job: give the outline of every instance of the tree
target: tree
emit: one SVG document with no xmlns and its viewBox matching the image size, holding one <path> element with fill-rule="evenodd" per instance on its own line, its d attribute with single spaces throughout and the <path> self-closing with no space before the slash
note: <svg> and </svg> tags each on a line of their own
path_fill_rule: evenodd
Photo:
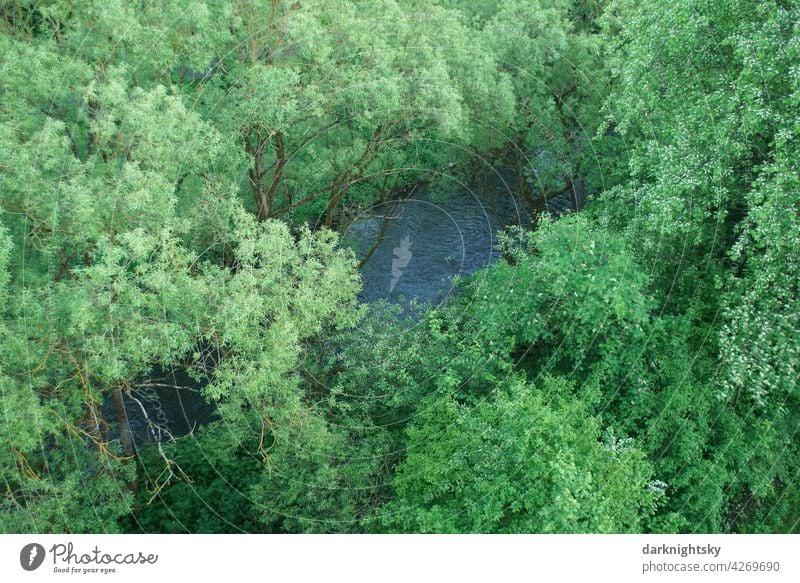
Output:
<svg viewBox="0 0 800 583">
<path fill-rule="evenodd" d="M 628 180 L 605 193 L 594 214 L 626 236 L 642 265 L 651 273 L 659 289 L 663 311 L 684 318 L 692 348 L 706 354 L 720 367 L 704 376 L 705 392 L 714 393 L 729 420 L 712 429 L 716 465 L 729 475 L 720 482 L 721 503 L 713 504 L 718 517 L 707 529 L 761 529 L 754 516 L 765 516 L 789 492 L 797 464 L 795 436 L 797 421 L 798 313 L 796 244 L 799 221 L 793 206 L 798 177 L 791 161 L 796 160 L 797 44 L 797 4 L 776 2 L 719 2 L 687 2 L 678 6 L 620 1 L 613 3 L 604 17 L 607 33 L 616 46 L 612 67 L 619 71 L 609 102 L 610 123 L 630 146 L 627 156 Z"/>
<path fill-rule="evenodd" d="M 469 282 L 464 307 L 479 327 L 485 340 L 502 344 L 507 337 L 513 340 L 513 360 L 537 374 L 554 370 L 581 379 L 593 378 L 613 392 L 645 346 L 652 302 L 648 292 L 648 277 L 642 271 L 622 238 L 597 226 L 583 215 L 575 215 L 553 222 L 543 221 L 534 232 L 518 231 L 505 239 L 507 260 L 492 266 Z"/>
<path fill-rule="evenodd" d="M 424 531 L 429 532 L 758 532 L 797 529 L 800 338 L 800 214 L 798 210 L 800 8 L 795 1 L 691 0 L 675 5 L 649 0 L 479 0 L 467 3 L 450 0 L 240 0 L 145 3 L 11 0 L 0 5 L 0 302 L 0 532 L 89 532 L 122 530 L 308 532 Z M 431 192 L 493 171 L 506 180 L 509 166 L 533 216 L 529 230 L 508 229 L 501 239 L 502 260 L 458 283 L 449 304 L 404 317 L 385 306 L 360 306 L 358 264 L 333 231 L 422 181 Z M 122 421 L 157 368 L 186 371 L 216 409 L 216 420 L 180 440 L 144 411 L 151 444 L 140 443 Z M 553 219 L 543 214 L 548 197 L 567 192 L 580 212 Z"/>
<path fill-rule="evenodd" d="M 382 517 L 391 530 L 418 532 L 497 532 L 514 533 L 537 532 L 637 532 L 641 527 L 641 519 L 651 513 L 660 495 L 650 481 L 651 470 L 643 454 L 629 440 L 608 434 L 603 436 L 598 421 L 590 416 L 584 404 L 572 396 L 572 387 L 563 380 L 549 378 L 534 387 L 515 377 L 495 388 L 488 397 L 466 407 L 444 392 L 432 396 L 421 403 L 418 416 L 407 431 L 406 456 L 395 477 L 396 498 L 382 509 Z"/>
</svg>

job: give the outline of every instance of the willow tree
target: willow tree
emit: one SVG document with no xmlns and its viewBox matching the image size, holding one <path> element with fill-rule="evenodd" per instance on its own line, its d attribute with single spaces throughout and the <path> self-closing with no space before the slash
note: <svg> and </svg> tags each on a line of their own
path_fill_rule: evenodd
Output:
<svg viewBox="0 0 800 583">
<path fill-rule="evenodd" d="M 471 27 L 478 31 L 497 63 L 497 67 L 511 80 L 517 113 L 510 123 L 501 125 L 496 117 L 485 117 L 486 121 L 502 130 L 507 139 L 494 154 L 500 162 L 514 168 L 517 180 L 513 190 L 535 211 L 543 210 L 548 199 L 567 191 L 576 209 L 583 205 L 586 178 L 597 170 L 591 141 L 602 120 L 600 109 L 607 92 L 608 74 L 603 56 L 605 41 L 598 33 L 595 17 L 600 13 L 579 3 L 564 0 L 510 1 L 483 0 L 466 4 L 447 0 L 441 0 L 441 4 L 458 10 Z"/>
<path fill-rule="evenodd" d="M 55 8 L 22 6 L 11 30 L 0 36 L 4 56 L 0 108 L 0 147 L 8 153 L 1 166 L 3 320 L 0 371 L 3 408 L 0 453 L 3 491 L 0 529 L 7 531 L 109 531 L 117 529 L 117 519 L 131 509 L 133 491 L 149 488 L 155 492 L 177 479 L 191 479 L 159 444 L 159 469 L 150 481 L 137 472 L 136 445 L 125 430 L 104 415 L 103 402 L 114 401 L 120 421 L 125 400 L 137 400 L 137 386 L 155 366 L 196 369 L 229 428 L 230 447 L 236 447 L 242 434 L 257 436 L 256 452 L 286 446 L 290 452 L 265 454 L 260 466 L 269 477 L 268 460 L 278 464 L 295 454 L 291 445 L 327 428 L 304 399 L 294 373 L 304 341 L 327 328 L 351 325 L 360 314 L 354 298 L 360 286 L 353 257 L 338 248 L 332 231 L 291 230 L 276 221 L 258 222 L 242 205 L 235 185 L 215 170 L 227 161 L 222 135 L 167 86 L 151 79 L 140 82 L 134 59 L 148 41 L 147 26 L 133 26 L 129 37 L 105 51 L 102 42 L 86 49 L 70 42 L 91 7 L 63 14 Z M 119 7 L 117 17 L 137 19 L 134 11 Z M 154 59 L 154 63 L 168 69 L 174 61 Z M 102 36 L 101 22 L 93 33 Z"/>
<path fill-rule="evenodd" d="M 197 84 L 197 102 L 229 140 L 240 145 L 246 167 L 246 183 L 260 220 L 292 214 L 331 227 L 347 214 L 342 208 L 363 205 L 386 197 L 411 181 L 466 159 L 472 151 L 483 151 L 502 142 L 502 134 L 480 124 L 485 115 L 502 124 L 512 119 L 514 98 L 507 78 L 497 69 L 490 49 L 478 34 L 461 24 L 457 11 L 428 6 L 422 19 L 416 2 L 379 0 L 355 3 L 333 0 L 305 2 L 231 3 L 231 15 L 223 22 L 231 31 L 231 39 L 220 50 L 220 60 L 213 75 Z M 442 147 L 452 141 L 455 147 Z"/>
</svg>

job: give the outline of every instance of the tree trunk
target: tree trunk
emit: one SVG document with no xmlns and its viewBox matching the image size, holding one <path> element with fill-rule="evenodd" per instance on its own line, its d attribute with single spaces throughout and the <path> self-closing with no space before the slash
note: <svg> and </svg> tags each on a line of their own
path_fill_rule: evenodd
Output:
<svg viewBox="0 0 800 583">
<path fill-rule="evenodd" d="M 274 175 L 269 188 L 266 194 L 266 206 L 263 216 L 259 208 L 259 220 L 262 221 L 271 216 L 278 187 L 282 178 L 283 171 L 287 161 L 283 137 L 282 132 L 275 132 L 274 139 L 276 154 L 276 166 Z"/>
</svg>

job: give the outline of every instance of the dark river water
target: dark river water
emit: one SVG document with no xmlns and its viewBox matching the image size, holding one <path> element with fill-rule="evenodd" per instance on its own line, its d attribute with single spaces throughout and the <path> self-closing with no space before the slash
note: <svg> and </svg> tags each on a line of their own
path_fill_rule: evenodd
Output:
<svg viewBox="0 0 800 583">
<path fill-rule="evenodd" d="M 465 188 L 462 192 L 449 193 L 445 196 L 430 195 L 425 189 L 418 189 L 408 198 L 373 207 L 344 230 L 342 244 L 352 248 L 361 260 L 378 241 L 377 246 L 361 269 L 363 284 L 360 300 L 369 303 L 382 299 L 406 305 L 412 301 L 425 302 L 435 306 L 447 300 L 452 293 L 454 277 L 469 275 L 487 266 L 499 257 L 497 233 L 506 225 L 519 224 L 525 213 L 510 195 L 490 197 L 478 191 Z"/>
<path fill-rule="evenodd" d="M 370 208 L 343 230 L 342 245 L 352 248 L 360 260 L 370 253 L 361 270 L 364 285 L 359 299 L 367 303 L 384 300 L 408 307 L 412 301 L 437 306 L 453 297 L 453 277 L 470 275 L 499 259 L 497 231 L 508 225 L 523 224 L 530 215 L 518 199 L 510 194 L 502 179 L 497 178 L 490 191 L 467 187 L 442 195 L 434 195 L 422 186 L 405 198 Z M 139 403 L 126 398 L 125 407 L 134 440 L 138 446 L 152 438 L 142 411 L 143 406 L 151 419 L 168 428 L 175 437 L 185 435 L 194 427 L 207 423 L 214 418 L 214 407 L 204 401 L 198 387 L 183 371 L 156 370 L 143 384 L 152 386 L 138 389 Z M 551 201 L 548 210 L 557 214 L 569 208 L 569 197 L 563 196 Z M 108 419 L 115 419 L 113 407 L 107 402 L 103 410 Z"/>
</svg>

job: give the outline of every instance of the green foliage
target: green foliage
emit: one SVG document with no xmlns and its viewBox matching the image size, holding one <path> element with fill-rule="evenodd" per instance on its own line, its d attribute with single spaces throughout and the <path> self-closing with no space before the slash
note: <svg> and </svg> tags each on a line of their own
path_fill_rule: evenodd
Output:
<svg viewBox="0 0 800 583">
<path fill-rule="evenodd" d="M 504 241 L 510 260 L 489 268 L 470 284 L 467 306 L 472 318 L 483 326 L 485 337 L 499 340 L 512 337 L 517 353 L 516 359 L 529 361 L 539 375 L 542 371 L 555 370 L 585 378 L 593 371 L 606 374 L 602 380 L 607 383 L 618 381 L 619 373 L 608 368 L 602 361 L 618 359 L 612 366 L 623 368 L 623 354 L 633 353 L 642 346 L 652 304 L 646 290 L 648 280 L 637 265 L 622 238 L 597 227 L 580 214 L 553 222 L 543 221 L 537 230 L 531 233 L 519 232 Z"/>
<path fill-rule="evenodd" d="M 258 521 L 248 492 L 253 483 L 257 481 L 263 469 L 263 462 L 255 452 L 242 449 L 231 455 L 223 454 L 215 447 L 216 433 L 213 429 L 209 431 L 201 430 L 196 437 L 177 440 L 167 447 L 169 455 L 186 474 L 189 480 L 182 480 L 167 488 L 159 488 L 159 481 L 164 464 L 157 451 L 147 451 L 142 457 L 142 472 L 145 478 L 143 486 L 137 493 L 133 512 L 122 521 L 125 530 L 131 532 L 203 533 L 260 532 L 264 527 Z"/>
<path fill-rule="evenodd" d="M 629 179 L 604 194 L 593 214 L 624 235 L 662 293 L 664 309 L 680 317 L 666 329 L 687 344 L 664 364 L 677 373 L 682 357 L 702 364 L 685 368 L 681 378 L 694 380 L 699 415 L 671 441 L 693 443 L 694 454 L 676 452 L 674 475 L 680 480 L 705 474 L 682 507 L 689 520 L 680 528 L 707 530 L 762 530 L 762 520 L 779 521 L 784 495 L 791 497 L 796 466 L 798 334 L 797 261 L 796 164 L 797 50 L 797 3 L 693 1 L 672 7 L 656 2 L 615 2 L 604 17 L 608 37 L 616 46 L 612 65 L 618 73 L 608 107 L 610 123 L 630 146 L 626 154 Z M 686 382 L 676 379 L 666 386 L 675 399 L 658 405 L 662 417 L 670 417 L 688 393 L 678 388 Z M 708 461 L 692 470 L 701 451 Z"/>
<path fill-rule="evenodd" d="M 172 1 L 152 3 L 11 0 L 0 5 L 0 403 L 0 532 L 395 532 L 768 532 L 797 530 L 800 404 L 800 216 L 798 209 L 800 142 L 800 14 L 797 2 L 611 0 L 436 0 Z M 530 230 L 509 229 L 501 239 L 502 260 L 462 281 L 447 305 L 405 317 L 385 306 L 360 306 L 357 260 L 340 246 L 336 229 L 421 181 L 434 193 L 499 169 L 531 213 Z M 189 436 L 136 445 L 118 421 L 154 368 L 187 370 L 216 410 L 215 421 Z M 582 212 L 555 219 L 541 214 L 550 196 L 590 197 Z"/>
<path fill-rule="evenodd" d="M 421 402 L 417 418 L 407 431 L 406 456 L 395 477 L 396 499 L 385 506 L 381 513 L 390 529 L 415 532 L 638 532 L 642 517 L 652 511 L 659 496 L 655 488 L 648 486 L 651 471 L 643 453 L 627 439 L 619 439 L 609 432 L 603 436 L 598 421 L 591 417 L 581 401 L 573 397 L 567 382 L 547 378 L 536 388 L 513 377 L 470 407 L 462 405 L 443 392 Z"/>
</svg>

